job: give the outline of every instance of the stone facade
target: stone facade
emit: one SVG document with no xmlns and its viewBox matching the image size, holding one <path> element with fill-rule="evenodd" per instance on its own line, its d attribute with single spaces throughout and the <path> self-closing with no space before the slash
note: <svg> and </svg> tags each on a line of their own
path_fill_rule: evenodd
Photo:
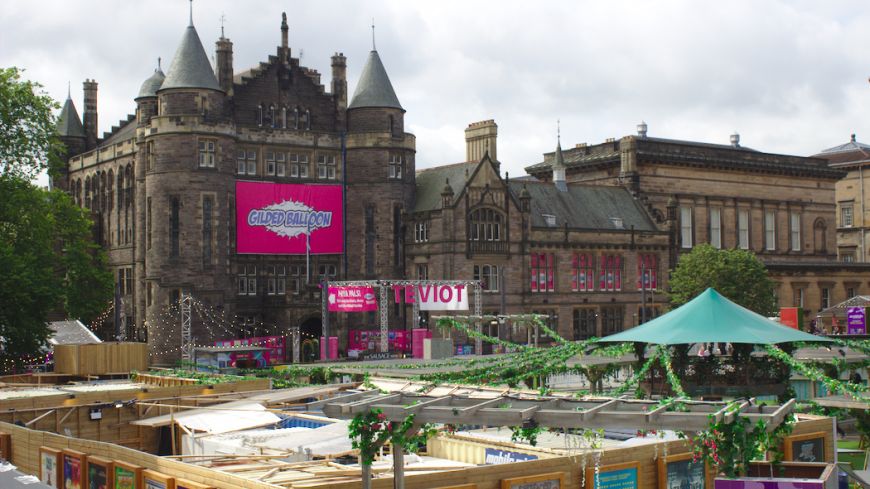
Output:
<svg viewBox="0 0 870 489">
<path fill-rule="evenodd" d="M 85 81 L 84 132 L 60 130 L 69 152 L 67 171 L 53 184 L 67 189 L 81 206 L 91 209 L 97 241 L 105 247 L 121 289 L 127 337 L 148 338 L 155 363 L 171 362 L 179 357 L 180 331 L 176 304 L 184 292 L 195 297 L 194 342 L 204 345 L 216 339 L 287 333 L 289 326 L 301 326 L 304 337 L 318 337 L 321 331 L 320 280 L 374 277 L 402 277 L 404 267 L 401 217 L 413 202 L 415 139 L 404 131 L 404 109 L 369 107 L 347 109 L 346 57 L 337 52 L 332 58 L 332 79 L 329 92 L 321 83 L 319 73 L 300 65 L 286 45 L 286 22 L 282 27 L 282 43 L 274 55 L 254 69 L 237 74 L 232 71 L 232 41 L 223 37 L 216 42 L 216 73 L 188 72 L 195 62 L 175 63 L 165 79 L 182 80 L 167 89 L 160 69 L 144 84 L 136 101 L 137 113 L 97 140 L 96 135 L 96 81 Z M 346 206 L 346 255 L 313 255 L 308 269 L 305 256 L 238 254 L 235 247 L 235 183 L 240 180 L 312 184 L 346 184 L 348 194 L 367 196 Z M 190 25 L 175 57 L 197 55 L 203 49 Z M 397 177 L 395 162 L 402 163 Z M 367 221 L 373 229 L 361 228 Z"/>
<path fill-rule="evenodd" d="M 731 146 L 647 137 L 645 129 L 641 133 L 595 145 L 578 145 L 564 153 L 568 181 L 627 187 L 644 205 L 661 229 L 671 231 L 670 259 L 674 264 L 681 253 L 700 243 L 709 243 L 720 248 L 741 248 L 755 252 L 766 265 L 777 286 L 778 301 L 781 307 L 803 307 L 807 318 L 813 318 L 819 310 L 855 295 L 870 293 L 866 267 L 837 262 L 837 199 L 835 189 L 846 172 L 828 166 L 824 159 L 764 153 L 740 146 L 738 135 L 732 136 Z M 551 179 L 554 154 L 546 154 L 544 162 L 528 167 L 529 173 L 543 180 Z M 672 222 L 667 219 L 669 208 L 676 218 Z"/>
</svg>

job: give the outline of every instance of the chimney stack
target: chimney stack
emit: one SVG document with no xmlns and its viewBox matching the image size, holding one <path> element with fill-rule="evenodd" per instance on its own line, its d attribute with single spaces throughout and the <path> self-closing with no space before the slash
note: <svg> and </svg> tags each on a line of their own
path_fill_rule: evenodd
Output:
<svg viewBox="0 0 870 489">
<path fill-rule="evenodd" d="M 740 134 L 735 131 L 730 137 L 730 142 L 732 146 L 736 148 L 740 147 Z"/>
<path fill-rule="evenodd" d="M 285 57 L 284 62 L 289 61 L 289 35 L 288 37 L 289 28 L 287 23 L 287 19 L 286 12 L 282 12 L 281 35 L 281 46 Z"/>
<path fill-rule="evenodd" d="M 646 138 L 647 136 L 648 125 L 643 120 L 641 123 L 637 125 L 637 132 L 638 136 L 642 138 Z"/>
<path fill-rule="evenodd" d="M 346 58 L 342 53 L 336 52 L 331 58 L 332 77 L 331 90 L 336 102 L 336 106 L 339 111 L 344 111 L 347 107 L 347 91 L 346 68 Z"/>
<path fill-rule="evenodd" d="M 221 89 L 228 95 L 232 95 L 233 81 L 233 43 L 222 35 L 216 42 L 216 51 L 215 74 Z"/>
<path fill-rule="evenodd" d="M 487 152 L 490 158 L 493 162 L 497 162 L 497 124 L 491 119 L 469 124 L 465 130 L 466 148 L 466 161 L 480 161 Z"/>
<path fill-rule="evenodd" d="M 98 83 L 94 80 L 86 79 L 83 84 L 84 98 L 83 125 L 86 137 L 86 148 L 89 150 L 97 146 L 98 123 L 97 98 Z"/>
</svg>

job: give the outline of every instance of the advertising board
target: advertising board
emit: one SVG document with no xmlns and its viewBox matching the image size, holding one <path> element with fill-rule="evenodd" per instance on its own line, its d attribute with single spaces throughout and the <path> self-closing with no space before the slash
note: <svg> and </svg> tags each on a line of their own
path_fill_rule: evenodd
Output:
<svg viewBox="0 0 870 489">
<path fill-rule="evenodd" d="M 238 181 L 236 185 L 236 212 L 237 252 L 241 254 L 272 254 L 305 255 L 307 251 L 311 254 L 338 254 L 343 252 L 343 233 L 342 212 L 343 194 L 341 185 L 283 184 L 267 182 Z"/>
</svg>

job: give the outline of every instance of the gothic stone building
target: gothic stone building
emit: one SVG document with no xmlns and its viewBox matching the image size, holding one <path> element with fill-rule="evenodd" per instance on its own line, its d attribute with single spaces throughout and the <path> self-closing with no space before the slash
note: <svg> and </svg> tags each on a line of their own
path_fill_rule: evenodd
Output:
<svg viewBox="0 0 870 489">
<path fill-rule="evenodd" d="M 491 120 L 471 124 L 466 130 L 467 161 L 418 171 L 416 181 L 416 202 L 409 219 L 407 252 L 408 274 L 418 279 L 481 279 L 484 313 L 537 313 L 549 315 L 551 326 L 566 338 L 582 339 L 618 332 L 658 315 L 667 299 L 664 293 L 669 266 L 667 229 L 662 230 L 626 188 L 573 182 L 538 181 L 528 177 L 512 180 L 500 173 L 497 152 L 497 125 Z M 525 341 L 526 331 L 499 330 L 499 335 Z M 557 146 L 556 157 L 560 157 L 561 149 Z"/>
<path fill-rule="evenodd" d="M 321 82 L 321 73 L 301 66 L 288 45 L 286 16 L 281 26 L 281 43 L 275 54 L 249 71 L 233 72 L 233 42 L 223 37 L 216 41 L 214 69 L 192 23 L 185 29 L 167 74 L 159 68 L 143 84 L 135 99 L 136 113 L 99 139 L 97 135 L 97 82 L 86 80 L 82 122 L 71 100 L 67 100 L 59 121 L 59 132 L 69 151 L 68 167 L 54 185 L 68 189 L 78 204 L 92 211 L 96 238 L 105 248 L 120 286 L 128 336 L 147 337 L 157 363 L 179 358 L 180 328 L 170 308 L 187 292 L 197 299 L 193 330 L 196 343 L 247 335 L 284 334 L 288 326 L 302 325 L 304 335 L 320 335 L 320 279 L 398 277 L 404 274 L 402 214 L 413 206 L 415 138 L 404 131 L 404 113 L 376 50 L 371 51 L 352 99 L 348 105 L 345 55 L 337 53 L 331 58 L 332 74 L 329 90 Z M 346 254 L 313 255 L 308 268 L 305 255 L 239 254 L 236 249 L 235 190 L 236 181 L 318 184 L 343 183 L 352 202 L 346 202 Z M 197 317 L 209 317 L 206 327 Z"/>
<path fill-rule="evenodd" d="M 708 243 L 718 248 L 739 248 L 753 251 L 766 265 L 777 286 L 778 303 L 782 307 L 802 307 L 806 318 L 813 318 L 818 311 L 855 295 L 868 293 L 867 268 L 837 260 L 837 231 L 835 187 L 846 174 L 841 169 L 829 167 L 826 159 L 764 153 L 739 145 L 739 135 L 732 135 L 730 146 L 648 137 L 646 124 L 640 124 L 636 134 L 594 145 L 580 144 L 566 151 L 561 166 L 554 154 L 547 154 L 544 161 L 526 168 L 528 172 L 543 181 L 551 181 L 561 173 L 567 181 L 624 188 L 631 192 L 651 214 L 660 230 L 670 232 L 670 263 L 676 263 L 679 255 L 699 243 Z"/>
</svg>

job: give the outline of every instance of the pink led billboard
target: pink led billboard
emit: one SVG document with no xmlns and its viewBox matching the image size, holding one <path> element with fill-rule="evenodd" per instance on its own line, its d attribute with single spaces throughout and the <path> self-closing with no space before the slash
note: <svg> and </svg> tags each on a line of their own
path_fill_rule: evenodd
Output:
<svg viewBox="0 0 870 489">
<path fill-rule="evenodd" d="M 310 246 L 310 254 L 337 254 L 343 252 L 342 199 L 342 189 L 340 185 L 279 184 L 266 182 L 252 182 L 238 181 L 236 185 L 237 231 L 237 252 L 241 254 L 306 254 L 306 243 Z"/>
</svg>

